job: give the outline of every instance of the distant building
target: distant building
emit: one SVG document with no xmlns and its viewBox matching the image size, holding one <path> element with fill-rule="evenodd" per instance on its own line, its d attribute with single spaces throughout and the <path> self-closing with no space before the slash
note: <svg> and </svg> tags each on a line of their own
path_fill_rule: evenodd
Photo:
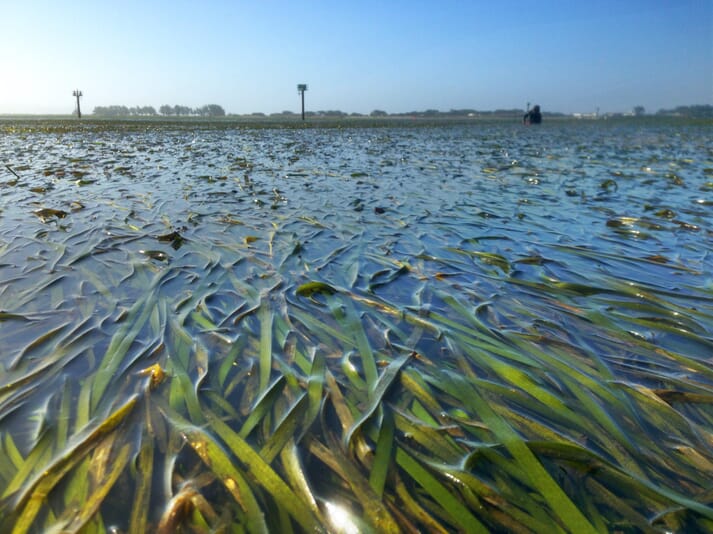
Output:
<svg viewBox="0 0 713 534">
<path fill-rule="evenodd" d="M 597 107 L 595 112 L 585 113 L 574 113 L 571 115 L 575 118 L 580 119 L 598 119 L 600 116 L 599 111 L 599 107 Z"/>
</svg>

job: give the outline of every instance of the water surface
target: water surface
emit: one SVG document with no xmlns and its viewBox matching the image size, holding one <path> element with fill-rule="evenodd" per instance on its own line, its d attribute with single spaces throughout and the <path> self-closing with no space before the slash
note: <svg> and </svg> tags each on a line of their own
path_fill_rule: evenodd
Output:
<svg viewBox="0 0 713 534">
<path fill-rule="evenodd" d="M 333 508 L 342 506 L 357 524 L 379 528 L 512 531 L 570 530 L 579 523 L 596 530 L 713 529 L 713 370 L 713 258 L 713 147 L 710 125 L 630 120 L 547 123 L 538 128 L 496 122 L 419 127 L 256 129 L 233 126 L 89 123 L 63 128 L 7 124 L 0 140 L 0 451 L 10 459 L 0 470 L 0 526 L 38 532 L 53 526 L 97 530 L 236 528 L 337 527 Z M 100 494 L 96 503 L 82 504 L 89 494 Z M 257 454 L 269 473 L 256 470 Z"/>
</svg>

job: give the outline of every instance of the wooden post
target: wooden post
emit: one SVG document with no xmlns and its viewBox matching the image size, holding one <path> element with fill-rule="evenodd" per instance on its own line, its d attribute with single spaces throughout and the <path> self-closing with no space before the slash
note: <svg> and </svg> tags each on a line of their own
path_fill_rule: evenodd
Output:
<svg viewBox="0 0 713 534">
<path fill-rule="evenodd" d="M 76 98 L 77 104 L 77 115 L 78 119 L 81 119 L 80 98 L 82 95 L 83 97 L 82 91 L 81 91 L 77 89 L 73 91 L 73 96 L 77 97 Z"/>
<path fill-rule="evenodd" d="M 304 122 L 305 118 L 304 99 L 304 94 L 308 87 L 307 84 L 298 84 L 297 87 L 298 91 L 301 95 L 301 118 Z"/>
</svg>

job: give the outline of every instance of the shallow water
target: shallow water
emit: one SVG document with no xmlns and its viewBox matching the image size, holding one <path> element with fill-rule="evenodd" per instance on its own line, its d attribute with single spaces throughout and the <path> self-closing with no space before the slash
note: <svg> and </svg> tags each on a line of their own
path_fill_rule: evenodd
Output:
<svg viewBox="0 0 713 534">
<path fill-rule="evenodd" d="M 630 517 L 603 499 L 590 502 L 566 481 L 559 484 L 595 527 L 643 528 L 633 518 L 661 515 L 667 528 L 710 523 L 713 471 L 713 370 L 713 128 L 709 125 L 597 121 L 548 123 L 538 128 L 500 123 L 432 126 L 419 128 L 263 129 L 160 126 L 123 128 L 92 124 L 64 131 L 9 129 L 0 138 L 0 371 L 0 436 L 24 459 L 58 431 L 56 451 L 141 389 L 142 371 L 157 362 L 174 380 L 159 387 L 173 410 L 196 425 L 205 425 L 194 405 L 177 401 L 179 366 L 199 402 L 211 407 L 237 431 L 270 384 L 287 376 L 284 404 L 273 409 L 289 415 L 316 354 L 325 353 L 326 365 L 344 388 L 357 390 L 351 409 L 356 419 L 388 366 L 404 351 L 419 355 L 398 371 L 421 373 L 435 390 L 453 375 L 468 376 L 526 442 L 572 442 L 640 481 L 661 488 L 662 498 L 638 501 Z M 18 497 L 22 461 L 0 473 L 4 507 L 19 514 L 26 502 Z M 498 436 L 475 435 L 465 422 L 450 462 L 470 457 Z M 299 455 L 319 501 L 330 502 L 335 488 L 319 479 L 319 466 L 306 444 Z M 441 391 L 442 412 L 430 416 L 478 420 L 476 404 L 460 403 Z M 149 525 L 158 521 L 176 487 L 170 480 L 150 494 Z M 67 502 L 58 486 L 32 528 L 66 514 Z M 496 461 L 473 471 L 509 499 Z M 279 424 L 278 413 L 246 438 L 259 451 Z M 413 392 L 401 383 L 391 386 L 387 406 L 412 407 Z M 457 498 L 491 530 L 510 529 L 461 496 Z M 144 441 L 141 416 L 127 426 L 133 456 Z M 157 445 L 155 465 L 186 453 L 177 445 Z M 139 483 L 128 474 L 119 474 L 117 482 L 131 495 Z M 105 520 L 125 532 L 130 526 L 120 514 Z M 553 474 L 552 458 L 540 451 L 537 458 Z M 667 513 L 673 505 L 690 511 L 692 518 Z M 35 472 L 52 461 L 38 452 Z M 396 426 L 407 449 L 411 446 L 402 422 Z M 325 415 L 327 429 L 339 427 L 333 416 Z M 380 427 L 370 419 L 372 446 Z M 234 414 L 213 397 L 223 398 L 239 412 Z M 614 494 L 617 483 L 598 480 Z M 446 517 L 445 528 L 464 528 Z M 212 493 L 216 508 L 225 496 Z"/>
</svg>

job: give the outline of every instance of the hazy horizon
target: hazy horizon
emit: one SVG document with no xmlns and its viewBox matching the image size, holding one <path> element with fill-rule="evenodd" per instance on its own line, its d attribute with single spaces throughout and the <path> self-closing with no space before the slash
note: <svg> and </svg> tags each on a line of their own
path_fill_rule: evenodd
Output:
<svg viewBox="0 0 713 534">
<path fill-rule="evenodd" d="M 387 112 L 389 116 L 408 115 L 412 113 L 422 114 L 434 110 L 445 115 L 452 111 L 459 111 L 466 110 L 478 113 L 490 114 L 514 112 L 525 112 L 525 106 L 518 108 L 478 109 L 472 108 L 461 108 L 437 109 L 432 107 L 396 112 Z M 176 118 L 176 115 L 164 115 L 159 110 L 160 106 L 149 104 L 156 111 L 156 115 L 106 115 L 102 114 L 94 115 L 94 109 L 87 109 L 82 102 L 81 107 L 82 117 L 119 118 L 149 118 L 153 117 Z M 588 110 L 584 112 L 564 112 L 555 109 L 547 110 L 542 109 L 544 114 L 571 116 L 581 114 L 585 115 L 598 113 L 600 116 L 609 115 L 633 114 L 633 108 L 621 111 L 601 110 Z M 292 114 L 299 117 L 301 109 L 286 109 L 281 111 L 263 112 L 258 110 L 246 113 L 236 113 L 225 109 L 226 117 L 240 117 L 282 115 Z M 1 117 L 76 117 L 76 108 L 60 113 L 0 113 Z M 322 112 L 341 112 L 347 115 L 369 116 L 371 112 L 357 112 L 349 110 L 305 109 L 306 116 L 313 116 Z M 680 106 L 687 107 L 701 105 L 693 103 L 667 106 L 656 109 L 645 109 L 645 115 L 653 115 L 662 110 L 671 111 Z M 194 114 L 177 115 L 181 118 L 216 118 L 210 116 L 204 117 Z M 371 111 L 385 111 L 379 107 Z M 110 105 L 124 105 L 115 103 Z M 125 106 L 130 108 L 135 106 Z"/>
<path fill-rule="evenodd" d="M 148 4 L 129 0 L 117 8 L 114 3 L 75 1 L 55 5 L 29 0 L 0 7 L 0 57 L 5 81 L 0 87 L 0 114 L 71 114 L 75 107 L 72 91 L 82 90 L 82 111 L 88 115 L 96 106 L 139 106 L 184 105 L 192 108 L 217 103 L 229 114 L 299 112 L 300 106 L 296 84 L 308 83 L 304 106 L 308 111 L 329 110 L 366 114 L 378 108 L 392 114 L 427 110 L 473 109 L 485 111 L 525 108 L 527 102 L 540 104 L 544 111 L 567 113 L 627 112 L 640 104 L 650 113 L 683 105 L 713 104 L 713 4 L 710 0 L 603 2 L 593 5 L 556 1 L 520 1 L 501 4 L 449 0 L 436 4 L 420 1 L 334 5 L 319 1 L 296 4 L 280 1 L 259 3 L 208 1 L 196 8 L 192 3 L 157 1 Z"/>
</svg>

